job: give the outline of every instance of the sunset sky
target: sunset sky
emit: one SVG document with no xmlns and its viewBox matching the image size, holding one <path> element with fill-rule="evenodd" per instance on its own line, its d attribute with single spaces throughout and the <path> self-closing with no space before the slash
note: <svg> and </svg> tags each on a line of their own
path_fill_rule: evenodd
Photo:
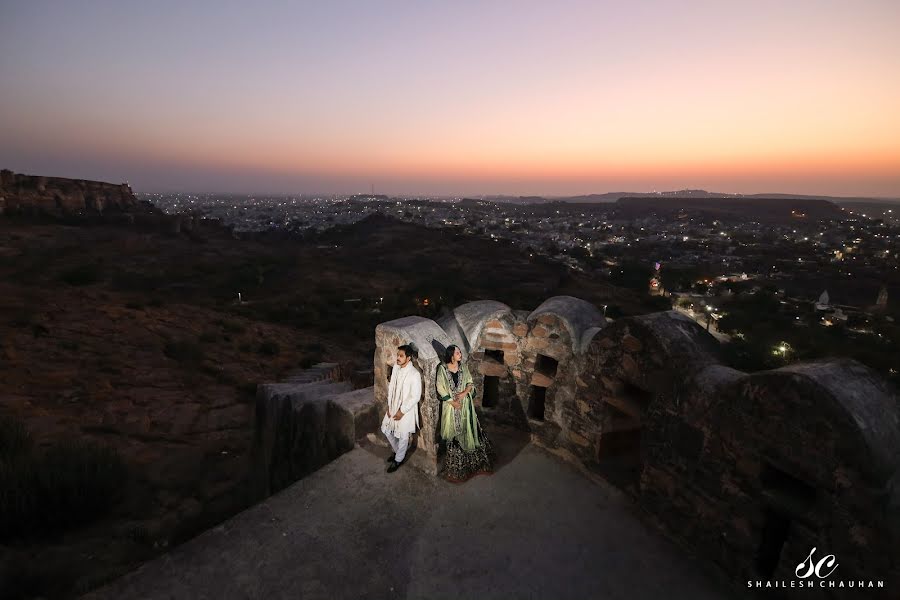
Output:
<svg viewBox="0 0 900 600">
<path fill-rule="evenodd" d="M 0 167 L 19 172 L 129 182 L 136 191 L 343 193 L 366 191 L 401 194 L 568 194 L 701 188 L 720 192 L 900 196 L 900 1 L 680 1 L 635 2 L 459 1 L 173 2 L 0 0 Z"/>
</svg>

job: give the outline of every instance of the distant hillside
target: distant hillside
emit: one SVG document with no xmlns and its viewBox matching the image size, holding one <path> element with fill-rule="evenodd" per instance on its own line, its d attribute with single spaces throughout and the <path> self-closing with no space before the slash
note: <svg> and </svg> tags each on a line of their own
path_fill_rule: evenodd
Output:
<svg viewBox="0 0 900 600">
<path fill-rule="evenodd" d="M 486 196 L 482 198 L 464 198 L 458 202 L 459 206 L 472 208 L 481 207 L 488 207 L 494 204 L 523 205 L 546 204 L 550 204 L 554 202 L 544 198 L 538 197 L 524 197 L 502 196 Z"/>
<path fill-rule="evenodd" d="M 585 204 L 612 203 L 624 198 L 699 198 L 720 199 L 724 198 L 769 199 L 820 200 L 830 201 L 837 204 L 866 202 L 871 203 L 900 203 L 900 198 L 837 197 L 818 195 L 805 195 L 776 193 L 754 194 L 735 194 L 688 189 L 684 190 L 657 192 L 609 192 L 605 193 L 558 197 L 528 196 L 485 196 L 484 200 L 496 202 L 537 204 L 542 203 L 560 202 Z"/>
<path fill-rule="evenodd" d="M 900 202 L 900 198 L 882 198 L 860 197 L 846 197 L 815 195 L 797 195 L 787 194 L 772 193 L 768 194 L 763 194 L 745 195 L 744 198 L 768 198 L 791 199 L 808 199 L 827 200 L 836 204 L 865 202 L 866 203 L 896 203 Z"/>
<path fill-rule="evenodd" d="M 762 222 L 786 222 L 803 219 L 808 220 L 842 219 L 845 215 L 841 208 L 828 200 L 779 198 L 715 197 L 623 197 L 616 202 L 615 209 L 617 217 L 626 219 L 644 217 L 650 215 L 677 217 L 680 213 L 730 220 L 750 220 Z"/>
<path fill-rule="evenodd" d="M 844 201 L 837 203 L 844 208 L 851 215 L 856 215 L 864 218 L 881 219 L 887 222 L 895 223 L 900 222 L 900 200 L 891 202 L 893 201 L 884 200 L 879 202 L 873 201 Z"/>
</svg>

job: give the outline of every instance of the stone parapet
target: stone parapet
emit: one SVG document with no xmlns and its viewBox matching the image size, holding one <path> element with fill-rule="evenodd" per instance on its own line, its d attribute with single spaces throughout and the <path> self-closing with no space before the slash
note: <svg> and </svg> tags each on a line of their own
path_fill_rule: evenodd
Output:
<svg viewBox="0 0 900 600">
<path fill-rule="evenodd" d="M 417 364 L 425 377 L 422 430 L 428 473 L 436 473 L 440 449 L 436 441 L 439 408 L 434 387 L 434 372 L 443 347 L 451 343 L 460 346 L 476 382 L 476 409 L 486 424 L 501 423 L 529 431 L 533 441 L 620 486 L 663 528 L 740 579 L 793 580 L 793 569 L 817 546 L 842 560 L 843 580 L 882 579 L 887 590 L 900 588 L 900 402 L 894 389 L 874 372 L 853 360 L 816 361 L 758 373 L 744 373 L 724 365 L 717 341 L 693 321 L 673 311 L 607 321 L 596 307 L 574 297 L 555 297 L 528 313 L 489 300 L 462 305 L 438 323 L 415 316 L 380 325 L 376 331 L 376 398 L 386 393 L 386 371 L 399 344 L 412 342 L 423 351 Z M 827 592 L 811 591 L 810 597 L 830 597 Z"/>
</svg>

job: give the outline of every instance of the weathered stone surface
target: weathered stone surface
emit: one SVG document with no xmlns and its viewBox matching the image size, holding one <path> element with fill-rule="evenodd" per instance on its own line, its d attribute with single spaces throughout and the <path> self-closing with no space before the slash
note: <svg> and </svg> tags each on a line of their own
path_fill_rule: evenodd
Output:
<svg viewBox="0 0 900 600">
<path fill-rule="evenodd" d="M 569 432 L 568 437 L 575 443 L 581 446 L 586 447 L 590 445 L 590 441 L 585 437 L 573 432 Z"/>
<path fill-rule="evenodd" d="M 137 210 L 139 205 L 130 187 L 126 184 L 116 184 L 94 181 L 17 174 L 4 169 L 0 178 L 0 195 L 4 200 L 2 209 L 6 212 L 37 212 L 58 214 L 75 213 L 87 211 L 97 212 Z"/>
<path fill-rule="evenodd" d="M 491 376 L 504 377 L 508 375 L 508 370 L 506 366 L 493 362 L 482 362 L 479 366 L 479 371 L 482 375 Z"/>
<path fill-rule="evenodd" d="M 605 396 L 604 399 L 607 403 L 615 407 L 627 415 L 637 419 L 641 417 L 644 408 L 636 401 L 634 399 L 624 395 L 619 396 L 611 395 L 609 396 Z"/>
<path fill-rule="evenodd" d="M 601 376 L 600 380 L 605 389 L 612 395 L 617 396 L 621 395 L 624 391 L 624 386 L 623 382 L 619 379 L 614 379 L 605 376 Z"/>
<path fill-rule="evenodd" d="M 639 352 L 643 346 L 641 342 L 635 337 L 631 335 L 625 335 L 622 339 L 622 344 L 627 352 Z"/>
<path fill-rule="evenodd" d="M 349 382 L 322 381 L 311 383 L 290 383 L 260 384 L 257 391 L 256 416 L 252 458 L 254 479 L 254 494 L 261 499 L 314 471 L 342 453 L 352 449 L 354 442 L 353 417 L 341 419 L 347 414 L 328 402 L 333 397 L 351 391 Z"/>
<path fill-rule="evenodd" d="M 335 396 L 328 401 L 335 406 L 337 411 L 344 413 L 341 424 L 346 430 L 345 438 L 356 441 L 370 433 L 377 433 L 381 422 L 381 414 L 378 410 L 375 400 L 374 387 L 369 387 L 345 393 Z M 352 423 L 352 431 L 348 429 Z"/>
<path fill-rule="evenodd" d="M 508 344 L 515 344 L 516 340 L 513 336 L 505 334 L 501 332 L 495 332 L 487 331 L 481 338 L 482 342 L 479 346 L 484 347 L 489 347 L 485 344 L 491 344 L 498 348 Z"/>
<path fill-rule="evenodd" d="M 545 338 L 530 338 L 527 343 L 528 349 L 534 352 L 546 352 L 551 346 L 549 341 Z"/>
<path fill-rule="evenodd" d="M 466 485 L 454 486 L 402 468 L 390 478 L 383 473 L 386 448 L 356 449 L 305 480 L 88 596 L 90 600 L 137 598 L 229 598 L 235 596 L 314 599 L 329 598 L 616 598 L 690 600 L 740 599 L 733 588 L 715 578 L 704 565 L 646 527 L 616 489 L 602 481 L 594 483 L 556 457 L 535 447 L 508 453 L 513 461 L 489 478 L 479 478 Z M 471 549 L 442 562 L 442 568 L 435 568 L 435 553 L 459 545 L 460 529 L 446 526 L 462 513 L 470 520 L 465 532 Z M 400 542 L 384 547 L 383 499 L 389 499 Z M 399 578 L 394 571 L 399 560 L 412 576 Z M 560 570 L 572 573 L 563 592 L 560 588 Z M 531 565 L 537 551 L 541 557 L 541 569 Z M 647 565 L 665 565 L 665 569 L 652 569 Z"/>
<path fill-rule="evenodd" d="M 554 380 L 541 373 L 532 373 L 531 383 L 532 385 L 545 388 L 549 387 L 553 384 Z"/>
<path fill-rule="evenodd" d="M 500 340 L 482 339 L 481 343 L 479 344 L 480 348 L 488 350 L 504 350 L 504 341 Z M 479 353 L 482 355 L 479 357 L 483 358 L 483 353 Z M 471 356 L 475 359 L 475 353 Z"/>
<path fill-rule="evenodd" d="M 366 435 L 366 440 L 370 443 L 377 446 L 388 448 L 389 444 L 383 434 L 377 433 L 370 433 Z"/>
<path fill-rule="evenodd" d="M 507 305 L 494 301 L 478 301 L 461 305 L 445 318 L 440 320 L 439 324 L 445 331 L 451 342 L 463 349 L 466 354 L 474 350 L 476 341 L 480 337 L 487 321 L 497 322 L 497 316 L 510 313 L 510 309 Z"/>
<path fill-rule="evenodd" d="M 533 441 L 606 476 L 631 494 L 658 525 L 739 579 L 758 579 L 757 560 L 768 511 L 786 515 L 791 520 L 780 558 L 769 578 L 790 580 L 792 566 L 802 561 L 812 547 L 828 546 L 828 551 L 845 557 L 847 579 L 885 579 L 900 584 L 896 552 L 900 529 L 900 419 L 896 392 L 870 370 L 850 360 L 800 364 L 773 371 L 747 374 L 720 364 L 718 343 L 695 322 L 671 311 L 606 322 L 596 309 L 574 298 L 549 299 L 523 321 L 521 312 L 506 310 L 484 318 L 490 329 L 468 322 L 468 330 L 483 332 L 466 338 L 478 352 L 471 356 L 479 391 L 485 375 L 512 374 L 501 379 L 500 400 L 484 416 L 530 431 Z M 504 350 L 503 366 L 479 351 L 482 347 Z"/>
<path fill-rule="evenodd" d="M 624 355 L 621 361 L 623 370 L 625 374 L 631 378 L 636 379 L 640 379 L 639 369 L 636 361 L 629 355 Z"/>
<path fill-rule="evenodd" d="M 557 296 L 548 299 L 530 314 L 528 318 L 529 322 L 536 319 L 540 323 L 552 325 L 556 318 L 560 320 L 568 331 L 572 346 L 571 351 L 576 352 L 584 332 L 593 327 L 602 327 L 606 321 L 601 311 L 595 306 L 583 300 L 569 296 Z"/>
<path fill-rule="evenodd" d="M 611 338 L 604 338 L 599 341 L 598 344 L 600 348 L 607 349 L 613 347 L 615 343 L 613 339 Z"/>
</svg>

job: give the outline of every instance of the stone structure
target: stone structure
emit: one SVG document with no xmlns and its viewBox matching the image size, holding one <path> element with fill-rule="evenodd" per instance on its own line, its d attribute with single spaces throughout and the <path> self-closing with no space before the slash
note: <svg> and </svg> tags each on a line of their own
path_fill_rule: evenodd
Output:
<svg viewBox="0 0 900 600">
<path fill-rule="evenodd" d="M 16 174 L 9 170 L 1 170 L 0 175 L 0 214 L 11 213 L 66 214 L 116 212 L 134 211 L 140 206 L 128 184 L 113 184 L 95 181 Z"/>
<path fill-rule="evenodd" d="M 377 429 L 378 424 L 372 387 L 354 390 L 350 382 L 344 381 L 338 364 L 332 363 L 320 363 L 281 382 L 260 384 L 257 389 L 255 426 L 252 459 L 253 467 L 252 496 L 259 499 L 264 498 L 311 473 L 340 455 L 354 448 L 356 440 Z"/>
<path fill-rule="evenodd" d="M 424 396 L 419 406 L 421 428 L 411 461 L 427 472 L 437 474 L 440 449 L 437 431 L 440 406 L 434 393 L 436 369 L 447 345 L 458 345 L 469 364 L 477 390 L 475 402 L 489 419 L 529 429 L 548 446 L 554 446 L 562 433 L 560 423 L 572 420 L 565 416 L 574 395 L 573 374 L 579 366 L 574 357 L 582 355 L 585 342 L 606 323 L 602 315 L 593 305 L 575 298 L 562 296 L 549 299 L 533 312 L 514 311 L 502 303 L 491 301 L 474 302 L 460 306 L 438 322 L 419 317 L 409 317 L 381 324 L 376 328 L 375 395 L 381 411 L 385 410 L 388 379 L 398 344 L 411 343 L 418 353 L 414 363 L 424 375 Z"/>
<path fill-rule="evenodd" d="M 131 227 L 139 231 L 164 233 L 176 236 L 184 236 L 196 241 L 222 236 L 237 237 L 232 225 L 223 225 L 220 219 L 201 218 L 197 215 L 188 213 L 166 214 L 147 200 L 137 200 L 128 184 L 113 184 L 95 181 L 16 174 L 9 170 L 1 170 L 0 175 L 0 216 L 24 215 L 50 218 L 74 225 L 102 225 L 107 224 Z"/>
<path fill-rule="evenodd" d="M 503 423 L 529 431 L 533 441 L 622 487 L 656 524 L 740 580 L 795 580 L 794 569 L 816 546 L 820 555 L 834 554 L 840 564 L 839 580 L 884 580 L 884 598 L 900 587 L 900 402 L 894 389 L 869 369 L 851 360 L 821 361 L 750 374 L 729 368 L 720 361 L 718 343 L 694 321 L 673 311 L 608 322 L 594 306 L 573 297 L 555 297 L 529 313 L 489 300 L 464 304 L 438 322 L 412 316 L 385 323 L 376 328 L 375 397 L 382 415 L 391 365 L 398 345 L 411 342 L 420 351 L 416 363 L 425 377 L 424 396 L 420 404 L 421 429 L 413 463 L 429 473 L 437 473 L 441 451 L 436 434 L 440 407 L 433 387 L 435 370 L 445 345 L 458 344 L 470 366 L 477 389 L 476 406 L 486 423 Z M 839 589 L 808 590 L 811 597 L 842 597 Z"/>
</svg>

